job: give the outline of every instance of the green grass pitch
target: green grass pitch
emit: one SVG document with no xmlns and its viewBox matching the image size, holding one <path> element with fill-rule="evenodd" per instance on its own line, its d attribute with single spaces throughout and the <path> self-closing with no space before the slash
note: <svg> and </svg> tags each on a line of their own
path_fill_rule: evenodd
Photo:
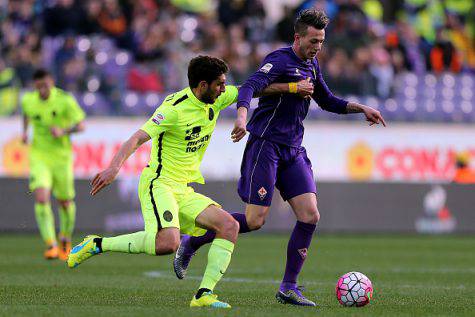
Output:
<svg viewBox="0 0 475 317">
<path fill-rule="evenodd" d="M 220 283 L 215 291 L 224 300 L 228 301 L 233 307 L 230 311 L 218 311 L 207 309 L 192 309 L 188 307 L 191 298 L 196 290 L 205 267 L 207 248 L 202 248 L 191 264 L 187 279 L 180 281 L 175 278 L 172 268 L 172 256 L 154 257 L 144 255 L 106 254 L 94 257 L 74 270 L 68 269 L 63 262 L 42 260 L 42 244 L 39 237 L 31 235 L 0 235 L 0 315 L 5 316 L 251 316 L 475 316 L 475 237 L 394 236 L 390 235 L 323 235 L 315 237 L 299 282 L 307 288 L 306 295 L 318 303 L 318 308 L 302 308 L 286 306 L 277 303 L 274 296 L 284 269 L 288 235 L 249 234 L 241 236 L 224 280 Z M 334 289 L 338 276 L 349 271 L 359 271 L 367 275 L 373 282 L 374 296 L 370 305 L 362 308 L 343 308 L 337 302 Z M 79 242 L 79 235 L 74 242 Z"/>
</svg>

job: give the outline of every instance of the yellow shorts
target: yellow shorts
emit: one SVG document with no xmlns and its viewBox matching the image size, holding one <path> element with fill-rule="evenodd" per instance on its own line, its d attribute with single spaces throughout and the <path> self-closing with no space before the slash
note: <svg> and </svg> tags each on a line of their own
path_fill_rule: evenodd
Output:
<svg viewBox="0 0 475 317">
<path fill-rule="evenodd" d="M 51 190 L 55 197 L 60 200 L 70 200 L 74 199 L 75 195 L 74 181 L 73 162 L 72 158 L 64 159 L 56 159 L 47 155 L 32 151 L 30 154 L 30 180 L 29 187 L 31 192 L 33 192 L 39 188 L 45 188 Z"/>
<path fill-rule="evenodd" d="M 180 183 L 167 179 L 155 179 L 156 174 L 147 168 L 145 168 L 140 178 L 138 191 L 145 227 L 145 231 L 156 232 L 163 228 L 176 227 L 182 233 L 194 236 L 199 236 L 205 233 L 206 229 L 198 227 L 195 221 L 199 214 L 209 206 L 214 205 L 221 207 L 218 203 L 203 195 L 195 192 L 193 188 L 184 183 Z"/>
</svg>

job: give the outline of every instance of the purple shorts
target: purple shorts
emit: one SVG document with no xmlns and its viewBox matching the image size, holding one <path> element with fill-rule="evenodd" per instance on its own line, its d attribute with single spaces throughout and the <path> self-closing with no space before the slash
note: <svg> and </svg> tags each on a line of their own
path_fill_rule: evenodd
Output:
<svg viewBox="0 0 475 317">
<path fill-rule="evenodd" d="M 316 193 L 316 186 L 313 175 L 311 163 L 306 154 L 305 147 L 292 147 L 263 139 L 255 136 L 251 134 L 247 142 L 243 157 L 241 168 L 241 176 L 238 183 L 238 193 L 244 203 L 266 206 L 270 206 L 274 190 L 274 186 L 279 190 L 281 195 L 284 200 L 288 200 L 296 196 L 306 193 Z"/>
</svg>

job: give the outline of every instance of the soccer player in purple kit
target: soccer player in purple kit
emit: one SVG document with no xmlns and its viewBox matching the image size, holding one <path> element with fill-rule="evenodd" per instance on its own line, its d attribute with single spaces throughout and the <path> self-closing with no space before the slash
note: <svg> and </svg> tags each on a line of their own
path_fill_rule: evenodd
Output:
<svg viewBox="0 0 475 317">
<path fill-rule="evenodd" d="M 289 82 L 289 93 L 260 97 L 258 106 L 247 125 L 247 129 L 250 133 L 244 153 L 241 168 L 241 175 L 238 185 L 238 194 L 246 204 L 246 214 L 235 213 L 231 215 L 240 223 L 240 233 L 257 230 L 263 225 L 271 203 L 274 187 L 278 188 L 283 199 L 289 202 L 296 216 L 297 221 L 289 240 L 287 251 L 287 260 L 284 277 L 275 298 L 281 303 L 303 306 L 315 306 L 315 303 L 306 298 L 297 285 L 297 278 L 302 268 L 320 216 L 317 206 L 316 186 L 310 161 L 307 156 L 305 148 L 301 145 L 304 131 L 303 122 L 308 112 L 311 97 L 324 110 L 340 114 L 363 113 L 370 125 L 381 123 L 387 126 L 380 112 L 370 107 L 338 98 L 331 93 L 324 81 L 316 56 L 321 49 L 325 38 L 325 29 L 329 21 L 323 10 L 302 10 L 295 23 L 294 45 L 273 51 L 264 60 L 260 69 L 245 82 L 240 89 L 237 103 L 238 113 L 232 135 L 233 142 L 237 142 L 245 136 L 246 130 L 247 113 L 253 94 L 262 90 L 274 82 Z M 175 257 L 174 266 L 177 276 L 183 279 L 192 256 L 200 246 L 212 241 L 215 233 L 210 232 L 200 237 L 184 237 Z M 297 93 L 297 82 L 306 78 L 313 87 L 312 96 L 303 97 Z"/>
</svg>

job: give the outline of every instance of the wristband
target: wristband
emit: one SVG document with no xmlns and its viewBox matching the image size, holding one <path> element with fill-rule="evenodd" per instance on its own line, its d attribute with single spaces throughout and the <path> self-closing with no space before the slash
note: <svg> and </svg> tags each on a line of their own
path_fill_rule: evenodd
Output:
<svg viewBox="0 0 475 317">
<path fill-rule="evenodd" d="M 288 84 L 289 88 L 289 93 L 297 93 L 298 89 L 297 83 L 295 82 L 290 83 Z"/>
</svg>

